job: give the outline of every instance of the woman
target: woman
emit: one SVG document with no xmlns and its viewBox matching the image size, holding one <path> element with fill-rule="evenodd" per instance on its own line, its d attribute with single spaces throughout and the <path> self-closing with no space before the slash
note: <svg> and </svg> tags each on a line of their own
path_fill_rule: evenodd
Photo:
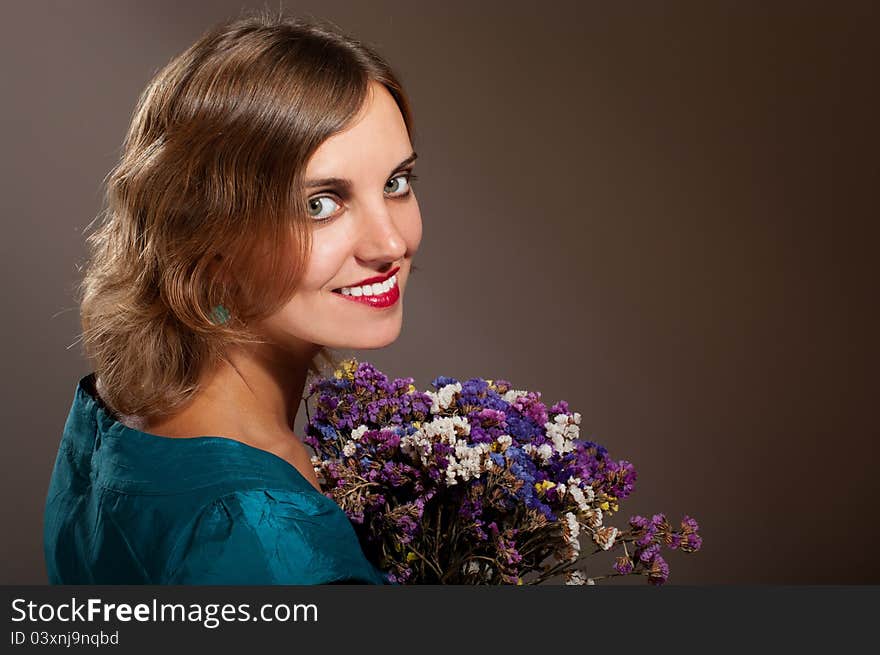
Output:
<svg viewBox="0 0 880 655">
<path fill-rule="evenodd" d="M 50 583 L 107 584 L 308 584 L 337 582 L 384 583 L 384 576 L 365 559 L 347 515 L 321 492 L 309 454 L 292 429 L 309 373 L 319 373 L 318 358 L 333 362 L 329 348 L 374 349 L 395 341 L 402 326 L 402 298 L 421 237 L 421 217 L 412 185 L 414 159 L 410 107 L 396 75 L 374 51 L 321 22 L 259 15 L 234 20 L 210 31 L 158 73 L 140 97 L 118 164 L 109 177 L 103 224 L 89 237 L 90 258 L 81 289 L 83 342 L 95 371 L 78 381 L 46 500 L 44 546 Z"/>
</svg>

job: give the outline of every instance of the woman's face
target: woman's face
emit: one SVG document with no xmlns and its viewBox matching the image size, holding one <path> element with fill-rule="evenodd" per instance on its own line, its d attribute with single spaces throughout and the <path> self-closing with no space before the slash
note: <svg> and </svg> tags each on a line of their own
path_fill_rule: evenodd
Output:
<svg viewBox="0 0 880 655">
<path fill-rule="evenodd" d="M 364 106 L 349 128 L 327 139 L 309 160 L 305 176 L 309 211 L 314 224 L 312 249 L 304 279 L 288 304 L 263 323 L 271 338 L 281 345 L 294 347 L 311 344 L 334 348 L 367 349 L 384 347 L 398 338 L 402 325 L 403 302 L 412 260 L 421 240 L 422 228 L 419 206 L 409 179 L 414 153 L 403 118 L 393 98 L 383 85 L 373 82 Z M 390 281 L 397 283 L 388 291 L 382 292 L 387 287 L 364 289 L 361 283 L 368 278 L 385 278 L 395 271 Z"/>
</svg>

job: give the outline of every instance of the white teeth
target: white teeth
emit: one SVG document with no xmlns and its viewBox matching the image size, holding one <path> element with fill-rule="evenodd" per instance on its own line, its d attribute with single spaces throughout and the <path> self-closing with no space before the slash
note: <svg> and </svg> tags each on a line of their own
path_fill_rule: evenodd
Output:
<svg viewBox="0 0 880 655">
<path fill-rule="evenodd" d="M 340 292 L 344 295 L 350 295 L 356 297 L 378 295 L 388 292 L 393 286 L 397 284 L 397 278 L 396 274 L 383 283 L 376 283 L 355 287 L 341 287 Z"/>
</svg>

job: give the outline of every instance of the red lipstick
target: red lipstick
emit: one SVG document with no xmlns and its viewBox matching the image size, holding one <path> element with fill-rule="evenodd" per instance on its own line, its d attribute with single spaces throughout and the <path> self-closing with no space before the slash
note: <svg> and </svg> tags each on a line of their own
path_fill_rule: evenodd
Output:
<svg viewBox="0 0 880 655">
<path fill-rule="evenodd" d="M 361 287 L 365 285 L 373 285 L 384 282 L 395 275 L 400 269 L 400 267 L 396 267 L 387 274 L 382 276 L 375 276 L 364 280 L 352 286 L 354 292 L 344 293 L 340 289 L 332 291 L 343 299 L 367 305 L 376 308 L 385 308 L 393 305 L 400 299 L 400 292 L 399 285 L 397 280 L 388 290 L 383 293 L 371 293 L 367 294 L 362 292 Z"/>
</svg>

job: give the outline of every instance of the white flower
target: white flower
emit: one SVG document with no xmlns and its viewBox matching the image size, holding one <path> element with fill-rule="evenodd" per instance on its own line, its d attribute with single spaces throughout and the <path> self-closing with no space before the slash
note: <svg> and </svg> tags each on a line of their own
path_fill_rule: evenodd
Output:
<svg viewBox="0 0 880 655">
<path fill-rule="evenodd" d="M 401 437 L 400 446 L 402 451 L 415 460 L 420 460 L 423 466 L 428 465 L 430 455 L 433 451 L 433 442 L 446 443 L 453 446 L 457 443 L 459 434 L 470 435 L 470 425 L 466 418 L 459 416 L 450 417 L 438 417 L 424 425 L 412 434 Z"/>
<path fill-rule="evenodd" d="M 447 483 L 451 485 L 456 484 L 459 478 L 465 481 L 478 476 L 492 466 L 491 458 L 489 457 L 490 447 L 488 443 L 480 443 L 470 447 L 466 440 L 459 439 L 455 447 L 455 454 L 448 455 L 448 465 L 446 471 Z"/>
<path fill-rule="evenodd" d="M 421 429 L 424 433 L 430 437 L 439 437 L 439 440 L 450 445 L 455 445 L 459 435 L 466 436 L 470 434 L 470 426 L 468 420 L 464 417 L 456 415 L 448 417 L 438 417 L 423 425 Z"/>
<path fill-rule="evenodd" d="M 583 489 L 580 487 L 581 481 L 580 477 L 570 476 L 568 480 L 568 489 L 581 511 L 585 511 L 589 509 L 589 504 L 594 500 L 595 496 L 592 487 L 588 485 Z"/>
<path fill-rule="evenodd" d="M 455 394 L 462 391 L 462 387 L 460 383 L 448 384 L 444 386 L 436 392 L 429 390 L 425 392 L 432 400 L 431 414 L 436 414 L 442 409 L 447 409 L 451 404 Z"/>
<path fill-rule="evenodd" d="M 367 425 L 361 425 L 353 430 L 351 433 L 351 439 L 358 442 L 365 432 L 366 433 L 369 429 Z"/>
<path fill-rule="evenodd" d="M 400 446 L 401 450 L 415 461 L 417 460 L 421 461 L 422 465 L 427 465 L 429 456 L 432 453 L 433 447 L 431 439 L 420 429 L 411 434 L 402 436 L 400 442 Z"/>
<path fill-rule="evenodd" d="M 500 444 L 502 452 L 508 448 L 512 443 L 512 437 L 507 434 L 503 434 L 497 437 L 496 441 Z"/>
<path fill-rule="evenodd" d="M 524 390 L 517 390 L 511 389 L 506 392 L 502 397 L 505 401 L 509 403 L 513 403 L 517 398 L 527 395 L 528 391 Z"/>
<path fill-rule="evenodd" d="M 565 585 L 581 585 L 588 584 L 587 580 L 582 572 L 578 570 L 567 572 L 565 576 Z"/>
<path fill-rule="evenodd" d="M 580 527 L 579 523 L 575 514 L 571 512 L 566 512 L 564 516 L 566 521 L 566 540 L 570 542 L 573 541 L 577 541 L 579 535 Z"/>
<path fill-rule="evenodd" d="M 354 441 L 347 441 L 343 447 L 342 451 L 345 456 L 349 457 L 353 455 L 356 451 L 356 447 Z"/>
<path fill-rule="evenodd" d="M 584 511 L 589 510 L 589 503 L 582 489 L 577 484 L 570 484 L 568 488 L 569 493 L 571 494 L 578 506 L 579 510 Z"/>
<path fill-rule="evenodd" d="M 319 457 L 315 455 L 310 456 L 310 461 L 319 483 L 322 485 L 326 483 L 326 479 L 323 473 L 324 465 L 323 460 Z"/>
<path fill-rule="evenodd" d="M 573 562 L 577 560 L 581 549 L 579 538 L 580 528 L 576 515 L 571 512 L 567 512 L 564 516 L 565 522 L 563 531 L 564 537 L 567 547 L 564 552 L 569 560 Z"/>
<path fill-rule="evenodd" d="M 590 508 L 586 510 L 584 515 L 587 520 L 587 524 L 591 527 L 596 528 L 601 527 L 603 519 L 603 514 L 601 508 L 595 507 L 597 508 Z"/>
<path fill-rule="evenodd" d="M 548 421 L 544 425 L 548 437 L 553 443 L 554 450 L 559 453 L 565 453 L 574 450 L 575 446 L 575 442 L 579 437 L 579 428 L 567 414 L 557 414 L 552 422 Z"/>
<path fill-rule="evenodd" d="M 609 550 L 613 545 L 619 531 L 616 527 L 610 526 L 606 526 L 601 528 L 600 528 L 594 533 L 593 538 L 596 543 L 604 550 Z"/>
<path fill-rule="evenodd" d="M 553 452 L 551 445 L 545 443 L 537 448 L 537 454 L 545 464 L 552 456 Z"/>
</svg>

